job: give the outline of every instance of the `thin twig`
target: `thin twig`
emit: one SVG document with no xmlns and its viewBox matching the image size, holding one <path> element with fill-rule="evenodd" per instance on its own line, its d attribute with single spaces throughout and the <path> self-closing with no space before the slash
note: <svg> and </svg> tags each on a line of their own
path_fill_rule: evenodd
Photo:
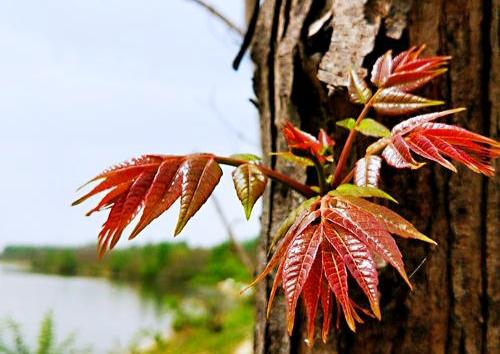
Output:
<svg viewBox="0 0 500 354">
<path fill-rule="evenodd" d="M 217 213 L 226 230 L 229 240 L 231 247 L 234 251 L 236 255 L 247 269 L 251 275 L 253 275 L 254 269 L 254 264 L 245 250 L 242 246 L 236 239 L 231 226 L 226 217 L 218 200 L 215 195 L 212 195 L 212 200 L 214 204 Z"/>
<path fill-rule="evenodd" d="M 425 256 L 419 264 L 409 276 L 408 279 L 411 279 L 423 265 L 427 260 L 428 256 Z"/>
<path fill-rule="evenodd" d="M 233 69 L 237 71 L 242 60 L 252 41 L 255 31 L 259 13 L 260 7 L 260 0 L 255 0 L 253 12 L 249 22 L 248 27 L 241 46 L 233 62 Z"/>
<path fill-rule="evenodd" d="M 202 0 L 189 0 L 199 5 L 204 8 L 208 11 L 213 15 L 226 24 L 226 26 L 234 32 L 243 37 L 245 33 L 244 32 L 244 31 L 235 24 L 228 18 L 215 8 L 211 5 Z"/>
</svg>

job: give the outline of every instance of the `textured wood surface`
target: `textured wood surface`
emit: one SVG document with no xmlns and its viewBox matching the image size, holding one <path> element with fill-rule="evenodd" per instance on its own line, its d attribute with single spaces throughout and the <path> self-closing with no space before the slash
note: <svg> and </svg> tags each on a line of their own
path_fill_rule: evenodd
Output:
<svg viewBox="0 0 500 354">
<path fill-rule="evenodd" d="M 386 268 L 381 273 L 380 287 L 383 320 L 379 322 L 368 319 L 354 335 L 343 326 L 332 332 L 329 343 L 323 345 L 318 339 L 313 351 L 304 346 L 300 314 L 291 339 L 286 335 L 284 305 L 280 295 L 267 322 L 264 315 L 270 283 L 263 282 L 257 289 L 257 322 L 255 334 L 255 353 L 498 353 L 500 346 L 499 299 L 499 254 L 500 178 L 487 179 L 461 167 L 456 175 L 430 165 L 416 172 L 384 170 L 385 188 L 402 202 L 397 210 L 440 244 L 435 248 L 409 241 L 399 241 L 409 272 L 416 268 L 426 256 L 426 261 L 412 279 L 415 290 L 410 292 L 392 270 Z M 499 4 L 499 0 L 453 0 L 392 1 L 392 6 L 382 12 L 379 6 L 385 1 L 366 1 L 364 14 L 367 20 L 379 16 L 381 23 L 373 41 L 373 49 L 360 51 L 358 37 L 347 38 L 340 49 L 359 62 L 369 67 L 378 55 L 391 48 L 402 50 L 411 44 L 428 43 L 428 53 L 448 54 L 454 57 L 449 73 L 425 90 L 433 98 L 446 100 L 450 107 L 465 106 L 468 110 L 449 121 L 498 139 L 500 114 Z M 278 132 L 284 120 L 288 119 L 314 134 L 322 126 L 338 137 L 346 137 L 334 129 L 334 122 L 355 113 L 356 109 L 345 103 L 345 92 L 336 89 L 330 96 L 327 88 L 318 78 L 318 70 L 327 55 L 336 49 L 332 44 L 332 35 L 339 20 L 328 23 L 313 36 L 308 36 L 309 26 L 335 7 L 336 1 L 266 0 L 262 3 L 252 44 L 252 58 L 255 64 L 254 84 L 261 121 L 264 154 L 286 148 Z M 258 269 L 264 266 L 270 237 L 287 211 L 299 202 L 299 198 L 279 184 L 271 183 L 264 197 L 263 236 L 258 258 Z M 286 163 L 268 158 L 266 162 L 303 181 L 307 176 Z M 349 23 L 350 12 L 344 12 L 342 21 Z M 333 72 L 344 69 L 334 65 L 327 69 Z M 361 25 L 358 12 L 352 25 Z M 408 26 L 397 40 L 403 26 Z M 356 33 L 365 29 L 353 28 Z"/>
</svg>

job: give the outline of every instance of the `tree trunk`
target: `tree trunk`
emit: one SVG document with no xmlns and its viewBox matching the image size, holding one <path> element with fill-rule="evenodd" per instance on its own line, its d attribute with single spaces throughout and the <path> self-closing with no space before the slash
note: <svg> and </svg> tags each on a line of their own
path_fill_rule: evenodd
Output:
<svg viewBox="0 0 500 354">
<path fill-rule="evenodd" d="M 360 109 L 347 103 L 346 94 L 341 88 L 345 80 L 343 74 L 351 63 L 370 68 L 377 56 L 389 49 L 402 50 L 416 44 L 428 43 L 427 54 L 451 54 L 453 58 L 449 72 L 426 89 L 429 96 L 446 101 L 450 107 L 465 106 L 468 111 L 448 119 L 453 123 L 498 139 L 499 117 L 499 0 L 423 0 L 419 1 L 403 0 L 264 0 L 261 6 L 252 44 L 252 58 L 256 66 L 254 84 L 260 115 L 264 156 L 273 151 L 285 150 L 286 146 L 278 131 L 287 119 L 315 135 L 320 127 L 325 128 L 342 142 L 346 134 L 335 130 L 335 121 L 352 116 Z M 305 346 L 302 315 L 298 317 L 292 338 L 286 334 L 285 306 L 281 296 L 275 304 L 269 320 L 264 319 L 271 279 L 261 283 L 257 290 L 257 321 L 255 333 L 255 353 L 497 353 L 500 347 L 499 330 L 499 267 L 500 241 L 498 237 L 499 215 L 499 178 L 489 179 L 459 167 L 459 174 L 452 174 L 435 165 L 430 164 L 417 171 L 383 170 L 384 187 L 401 202 L 395 209 L 439 243 L 435 248 L 414 241 L 398 240 L 409 274 L 426 258 L 426 260 L 412 278 L 414 291 L 410 291 L 390 268 L 380 270 L 380 282 L 382 322 L 369 319 L 352 334 L 342 322 L 339 329 L 332 329 L 328 344 L 321 343 L 318 334 L 312 351 Z M 273 182 L 265 193 L 262 241 L 258 257 L 258 268 L 262 269 L 267 259 L 266 252 L 273 233 L 282 219 L 300 201 L 300 197 L 281 185 Z M 269 164 L 304 181 L 308 176 L 286 163 L 267 157 Z"/>
</svg>

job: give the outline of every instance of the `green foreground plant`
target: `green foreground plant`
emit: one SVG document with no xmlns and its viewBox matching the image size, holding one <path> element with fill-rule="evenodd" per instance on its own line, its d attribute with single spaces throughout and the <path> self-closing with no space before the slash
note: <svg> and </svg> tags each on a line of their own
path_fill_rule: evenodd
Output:
<svg viewBox="0 0 500 354">
<path fill-rule="evenodd" d="M 76 349 L 75 344 L 75 336 L 71 334 L 60 342 L 56 342 L 56 335 L 54 329 L 53 315 L 49 312 L 44 317 L 40 325 L 37 344 L 35 348 L 30 348 L 21 330 L 20 325 L 11 319 L 7 319 L 0 327 L 0 354 L 79 354 L 90 353 L 90 349 Z"/>
</svg>

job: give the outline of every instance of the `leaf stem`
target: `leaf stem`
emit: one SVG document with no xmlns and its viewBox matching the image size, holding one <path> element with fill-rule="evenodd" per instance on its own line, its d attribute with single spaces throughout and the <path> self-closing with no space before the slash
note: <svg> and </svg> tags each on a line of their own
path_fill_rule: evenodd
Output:
<svg viewBox="0 0 500 354">
<path fill-rule="evenodd" d="M 357 133 L 356 129 L 364 118 L 365 118 L 373 104 L 375 99 L 381 91 L 381 89 L 378 89 L 365 105 L 363 109 L 357 118 L 354 126 L 351 130 L 345 143 L 336 166 L 332 183 L 332 187 L 336 187 L 340 184 L 343 170 L 344 169 L 355 138 Z"/>
<path fill-rule="evenodd" d="M 302 183 L 266 166 L 259 164 L 258 166 L 263 173 L 269 177 L 286 185 L 295 190 L 304 196 L 304 197 L 309 198 L 316 196 L 318 194 L 308 186 Z M 237 167 L 243 164 L 248 163 L 248 161 L 244 160 L 226 157 L 218 156 L 214 156 L 215 160 L 219 163 L 232 166 Z"/>
<path fill-rule="evenodd" d="M 324 171 L 323 166 L 315 156 L 314 156 L 310 159 L 313 161 L 317 174 L 320 190 L 320 194 L 323 195 L 327 193 L 328 191 L 328 187 Z"/>
<path fill-rule="evenodd" d="M 340 183 L 341 184 L 349 183 L 351 181 L 354 176 L 355 168 L 352 168 L 350 172 L 344 177 Z"/>
</svg>

